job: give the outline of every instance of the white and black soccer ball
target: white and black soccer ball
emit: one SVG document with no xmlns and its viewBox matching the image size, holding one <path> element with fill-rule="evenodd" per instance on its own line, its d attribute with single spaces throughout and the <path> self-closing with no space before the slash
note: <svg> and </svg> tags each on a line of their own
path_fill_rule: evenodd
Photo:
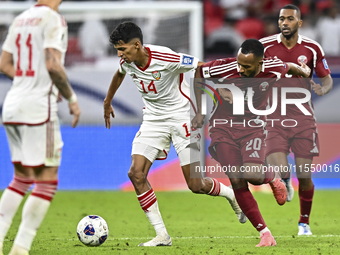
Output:
<svg viewBox="0 0 340 255">
<path fill-rule="evenodd" d="M 77 229 L 77 234 L 80 241 L 84 244 L 88 246 L 99 246 L 105 242 L 108 236 L 109 232 L 108 226 L 105 220 L 101 217 L 97 215 L 89 215 L 80 220 L 78 224 Z"/>
</svg>

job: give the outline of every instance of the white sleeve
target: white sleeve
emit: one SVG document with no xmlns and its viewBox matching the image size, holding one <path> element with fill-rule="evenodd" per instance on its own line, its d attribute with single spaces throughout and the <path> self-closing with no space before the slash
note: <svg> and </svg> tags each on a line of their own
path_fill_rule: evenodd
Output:
<svg viewBox="0 0 340 255">
<path fill-rule="evenodd" d="M 43 45 L 44 49 L 49 48 L 54 48 L 58 50 L 63 53 L 65 53 L 67 49 L 67 30 L 66 21 L 64 21 L 62 17 L 57 13 L 50 13 L 50 16 L 49 16 L 46 24 L 44 30 L 44 43 Z"/>
<path fill-rule="evenodd" d="M 196 69 L 199 61 L 199 59 L 193 56 L 186 54 L 178 53 L 178 54 L 180 57 L 180 61 L 178 62 L 170 63 L 169 69 L 173 71 L 176 71 L 180 73 L 184 73 L 189 71 L 192 70 Z"/>
</svg>

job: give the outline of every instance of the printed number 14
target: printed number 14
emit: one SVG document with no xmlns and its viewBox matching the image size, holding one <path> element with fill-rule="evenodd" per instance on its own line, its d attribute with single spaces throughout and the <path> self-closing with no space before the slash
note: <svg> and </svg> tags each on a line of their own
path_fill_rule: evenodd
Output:
<svg viewBox="0 0 340 255">
<path fill-rule="evenodd" d="M 155 81 L 151 81 L 151 82 L 147 87 L 148 91 L 147 92 L 143 81 L 141 79 L 140 83 L 142 86 L 144 94 L 145 93 L 147 93 L 153 91 L 156 95 L 157 93 L 156 88 L 154 82 Z"/>
</svg>

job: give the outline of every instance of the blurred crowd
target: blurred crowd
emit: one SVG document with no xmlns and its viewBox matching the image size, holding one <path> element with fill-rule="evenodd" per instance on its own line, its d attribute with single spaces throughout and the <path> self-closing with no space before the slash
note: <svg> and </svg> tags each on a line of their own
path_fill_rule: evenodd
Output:
<svg viewBox="0 0 340 255">
<path fill-rule="evenodd" d="M 234 55 L 236 50 L 244 39 L 253 38 L 259 39 L 263 37 L 275 34 L 280 32 L 278 26 L 278 18 L 280 9 L 287 4 L 294 4 L 300 8 L 303 22 L 301 27 L 299 33 L 319 42 L 325 51 L 326 56 L 340 56 L 340 17 L 338 11 L 339 1 L 331 0 L 204 0 L 204 19 L 205 51 L 206 55 L 217 55 L 221 54 L 228 55 Z"/>
</svg>

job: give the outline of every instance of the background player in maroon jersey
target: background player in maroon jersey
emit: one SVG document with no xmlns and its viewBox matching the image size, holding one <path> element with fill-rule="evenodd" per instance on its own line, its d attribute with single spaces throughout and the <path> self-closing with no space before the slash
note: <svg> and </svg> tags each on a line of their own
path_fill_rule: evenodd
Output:
<svg viewBox="0 0 340 255">
<path fill-rule="evenodd" d="M 312 180 L 310 171 L 313 157 L 319 155 L 319 145 L 313 106 L 311 101 L 303 104 L 311 115 L 306 115 L 299 110 L 295 105 L 287 105 L 286 116 L 281 116 L 281 112 L 280 95 L 276 112 L 267 117 L 271 119 L 294 119 L 298 123 L 296 127 L 288 128 L 284 128 L 277 125 L 272 127 L 268 127 L 267 148 L 266 158 L 268 165 L 283 166 L 288 166 L 287 156 L 290 148 L 295 156 L 296 172 L 299 183 L 300 215 L 298 235 L 312 235 L 309 225 L 309 218 L 311 210 L 314 190 L 314 185 Z M 280 11 L 278 24 L 282 33 L 263 38 L 260 41 L 264 44 L 266 57 L 277 57 L 284 61 L 296 63 L 304 62 L 312 71 L 309 77 L 311 79 L 314 71 L 321 81 L 322 86 L 309 79 L 302 79 L 296 76 L 291 79 L 285 79 L 278 82 L 281 87 L 300 87 L 311 90 L 311 86 L 316 95 L 322 96 L 326 94 L 332 89 L 333 83 L 327 63 L 321 46 L 316 42 L 304 36 L 298 34 L 298 30 L 302 23 L 301 16 L 299 8 L 294 5 L 286 5 Z M 285 180 L 288 192 L 288 202 L 293 198 L 294 191 L 289 178 Z M 290 94 L 290 98 L 303 98 L 303 94 L 296 93 Z"/>
<path fill-rule="evenodd" d="M 287 73 L 308 77 L 311 71 L 303 62 L 301 66 L 291 63 L 285 63 L 276 58 L 270 59 L 263 59 L 264 46 L 256 39 L 247 39 L 242 45 L 236 58 L 219 59 L 204 64 L 196 70 L 195 78 L 215 78 L 214 83 L 230 84 L 229 91 L 224 89 L 218 89 L 219 95 L 225 100 L 214 108 L 210 121 L 210 135 L 212 140 L 209 149 L 210 154 L 224 167 L 232 166 L 232 171 L 227 171 L 238 203 L 244 213 L 256 229 L 260 232 L 261 240 L 257 247 L 264 246 L 275 246 L 276 242 L 263 219 L 255 199 L 248 188 L 248 182 L 255 185 L 269 183 L 272 189 L 278 204 L 283 205 L 286 201 L 287 192 L 284 184 L 278 174 L 273 171 L 263 171 L 263 166 L 265 159 L 265 140 L 266 136 L 265 123 L 265 115 L 259 116 L 251 112 L 246 101 L 251 97 L 247 93 L 249 87 L 253 90 L 252 100 L 254 108 L 258 110 L 265 110 L 270 89 L 274 82 Z M 201 91 L 202 83 L 195 79 L 195 93 L 198 110 L 196 115 L 192 122 L 194 127 L 202 127 L 204 117 L 201 112 Z M 245 111 L 243 115 L 233 115 L 233 104 L 236 104 L 237 97 L 230 92 L 235 91 L 236 87 L 243 91 L 242 101 Z M 250 120 L 251 125 L 243 125 L 239 123 L 249 123 Z M 249 172 L 243 171 L 250 168 Z"/>
</svg>

